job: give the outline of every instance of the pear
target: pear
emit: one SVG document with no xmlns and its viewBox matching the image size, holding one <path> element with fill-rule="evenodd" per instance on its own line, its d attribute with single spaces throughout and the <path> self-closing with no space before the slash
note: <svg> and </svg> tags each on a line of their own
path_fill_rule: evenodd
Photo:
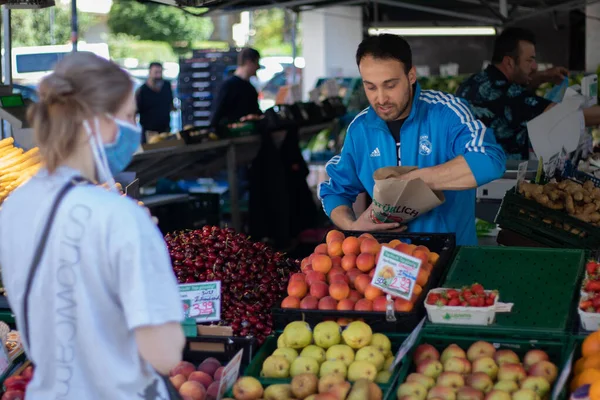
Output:
<svg viewBox="0 0 600 400">
<path fill-rule="evenodd" d="M 264 392 L 263 398 L 266 400 L 274 400 L 289 399 L 292 397 L 291 384 L 276 384 L 267 387 Z"/>
<path fill-rule="evenodd" d="M 295 349 L 301 349 L 311 344 L 313 338 L 312 333 L 310 327 L 307 322 L 301 321 L 294 321 L 286 326 L 283 332 L 284 340 L 288 347 Z"/>
<path fill-rule="evenodd" d="M 368 346 L 371 341 L 373 335 L 372 330 L 369 325 L 361 321 L 354 321 L 349 324 L 346 329 L 341 333 L 345 343 L 349 346 L 354 349 L 360 349 L 366 346 Z"/>
</svg>

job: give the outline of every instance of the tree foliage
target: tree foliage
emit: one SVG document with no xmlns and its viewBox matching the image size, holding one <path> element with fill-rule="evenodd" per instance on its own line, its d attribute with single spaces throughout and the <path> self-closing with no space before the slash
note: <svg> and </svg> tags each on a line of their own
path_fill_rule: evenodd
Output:
<svg viewBox="0 0 600 400">
<path fill-rule="evenodd" d="M 113 3 L 109 14 L 108 25 L 113 34 L 125 34 L 144 41 L 155 41 L 168 43 L 176 50 L 188 50 L 194 41 L 208 39 L 212 33 L 213 25 L 209 18 L 204 18 L 191 15 L 179 8 L 151 3 L 141 3 L 134 1 L 122 1 Z"/>
<path fill-rule="evenodd" d="M 283 8 L 269 8 L 271 9 L 257 10 L 252 13 L 252 27 L 254 34 L 251 39 L 250 44 L 258 50 L 263 56 L 272 55 L 292 55 L 292 21 L 289 14 Z M 299 55 L 301 53 L 301 43 L 300 39 L 301 35 L 298 28 L 296 35 L 296 42 Z M 300 28 L 300 22 L 296 25 Z"/>
<path fill-rule="evenodd" d="M 66 44 L 70 41 L 71 35 L 71 13 L 69 7 L 58 5 L 54 7 L 36 10 L 13 10 L 11 26 L 12 30 L 12 42 L 14 47 L 52 45 L 51 17 L 52 11 L 54 14 L 54 44 Z M 79 37 L 81 38 L 88 28 L 93 24 L 95 17 L 89 14 L 79 12 L 78 15 Z"/>
</svg>

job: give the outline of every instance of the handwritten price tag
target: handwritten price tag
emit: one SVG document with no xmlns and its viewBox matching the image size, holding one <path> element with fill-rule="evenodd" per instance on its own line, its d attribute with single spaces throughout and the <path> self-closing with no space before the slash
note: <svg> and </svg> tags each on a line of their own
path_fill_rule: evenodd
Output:
<svg viewBox="0 0 600 400">
<path fill-rule="evenodd" d="M 397 365 L 401 362 L 404 357 L 410 350 L 414 345 L 418 337 L 426 319 L 424 317 L 421 321 L 409 336 L 405 340 L 402 344 L 397 353 L 393 363 L 388 370 L 391 372 L 393 372 Z"/>
<path fill-rule="evenodd" d="M 222 399 L 224 395 L 227 391 L 232 389 L 238 377 L 243 354 L 243 350 L 240 350 L 234 357 L 225 367 L 222 373 L 222 377 L 220 381 L 218 399 Z"/>
<path fill-rule="evenodd" d="M 208 282 L 179 285 L 180 295 L 184 305 L 184 310 L 186 318 L 191 318 L 196 319 L 196 322 L 202 322 L 219 321 L 221 312 L 221 281 Z"/>
<path fill-rule="evenodd" d="M 393 296 L 401 297 L 410 301 L 421 265 L 421 260 L 407 255 L 394 249 L 383 247 L 381 251 L 374 275 L 371 283 L 385 292 Z"/>
</svg>

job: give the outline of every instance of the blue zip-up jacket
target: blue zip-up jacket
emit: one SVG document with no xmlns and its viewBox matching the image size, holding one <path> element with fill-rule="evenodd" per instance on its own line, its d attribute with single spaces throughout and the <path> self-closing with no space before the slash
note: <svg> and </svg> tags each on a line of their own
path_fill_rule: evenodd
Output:
<svg viewBox="0 0 600 400">
<path fill-rule="evenodd" d="M 501 147 L 496 142 L 493 132 L 473 116 L 468 105 L 462 100 L 452 95 L 437 91 L 421 90 L 417 83 L 410 114 L 402 126 L 400 133 L 401 162 L 403 166 L 431 167 L 445 163 L 461 155 L 465 158 L 479 186 L 501 177 L 505 170 L 506 157 Z M 325 212 L 329 216 L 336 207 L 344 205 L 351 208 L 359 193 L 367 191 L 372 198 L 374 185 L 373 172 L 382 167 L 396 166 L 398 162 L 396 144 L 385 122 L 370 107 L 358 114 L 349 126 L 341 154 L 333 157 L 325 167 L 330 179 L 319 186 L 319 195 Z M 408 232 L 455 233 L 458 245 L 476 245 L 475 212 L 476 189 L 460 191 L 444 191 L 446 203 L 408 223 Z"/>
</svg>

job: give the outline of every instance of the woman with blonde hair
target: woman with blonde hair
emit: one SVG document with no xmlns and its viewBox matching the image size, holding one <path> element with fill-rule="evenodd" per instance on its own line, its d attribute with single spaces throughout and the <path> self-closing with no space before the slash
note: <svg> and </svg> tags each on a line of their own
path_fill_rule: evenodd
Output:
<svg viewBox="0 0 600 400">
<path fill-rule="evenodd" d="M 114 399 L 166 400 L 170 398 L 168 385 L 163 376 L 180 361 L 185 339 L 180 325 L 183 315 L 181 302 L 164 240 L 146 212 L 133 201 L 120 195 L 114 188 L 113 175 L 122 171 L 130 161 L 140 142 L 140 131 L 134 123 L 136 109 L 132 82 L 129 76 L 115 64 L 90 53 L 73 53 L 59 62 L 54 72 L 43 80 L 39 87 L 40 101 L 30 107 L 28 115 L 44 165 L 38 174 L 11 194 L 0 209 L 0 261 L 5 288 L 28 356 L 37 368 L 27 390 L 27 399 Z M 109 191 L 91 182 L 106 182 L 113 190 Z"/>
</svg>

